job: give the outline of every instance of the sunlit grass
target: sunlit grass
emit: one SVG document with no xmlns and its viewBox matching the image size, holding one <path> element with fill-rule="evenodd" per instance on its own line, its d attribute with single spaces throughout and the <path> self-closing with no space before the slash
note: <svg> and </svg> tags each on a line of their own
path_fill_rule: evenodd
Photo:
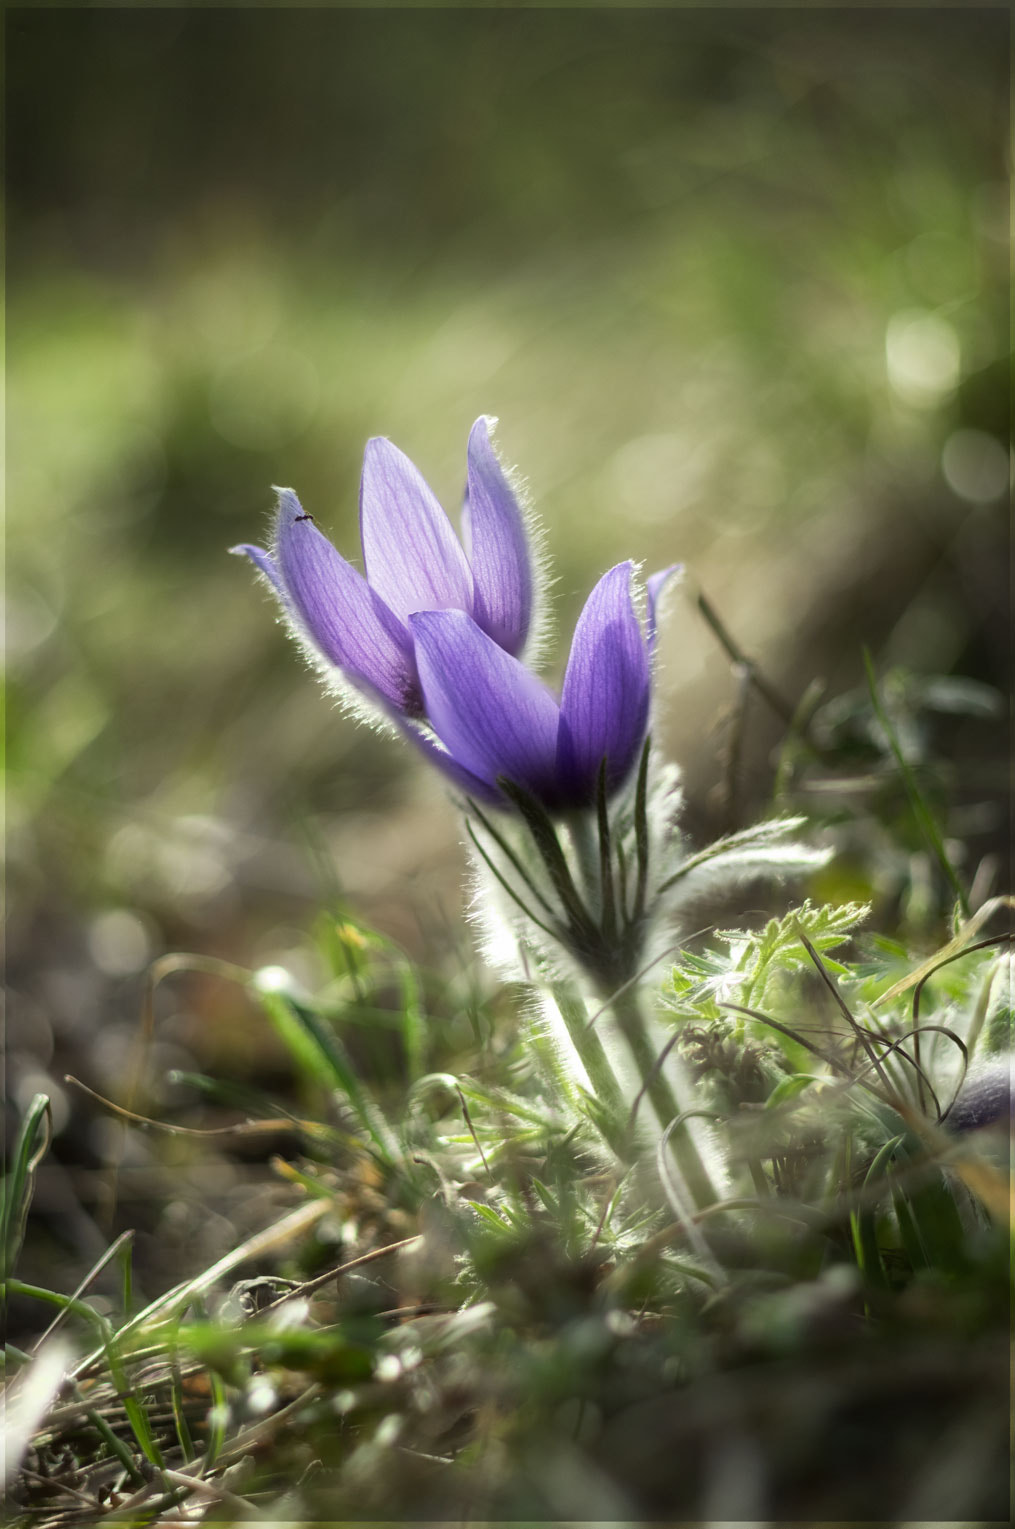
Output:
<svg viewBox="0 0 1015 1529">
<path fill-rule="evenodd" d="M 319 958 L 335 973 L 316 994 L 298 991 L 286 973 L 221 969 L 277 1027 L 300 1081 L 300 1111 L 249 1098 L 236 1125 L 184 1127 L 171 1089 L 158 1132 L 221 1154 L 253 1133 L 276 1132 L 291 1144 L 272 1166 L 288 1190 L 289 1209 L 209 1266 L 138 1308 L 126 1232 L 69 1296 L 12 1278 L 35 1173 L 48 1143 L 44 1098 L 27 1113 L 8 1179 L 4 1231 L 10 1300 L 51 1305 L 56 1315 L 32 1352 L 9 1350 L 13 1398 L 26 1393 L 49 1352 L 62 1360 L 29 1423 L 20 1525 L 161 1520 L 174 1506 L 294 1518 L 398 1516 L 425 1502 L 427 1517 L 476 1512 L 497 1519 L 589 1512 L 600 1494 L 626 1520 L 685 1512 L 715 1489 L 733 1440 L 755 1463 L 731 1485 L 739 1516 L 821 1517 L 832 1507 L 906 1520 L 947 1465 L 952 1515 L 998 1516 L 1005 1493 L 1003 1412 L 1009 1247 L 1005 1113 L 974 1136 L 948 1132 L 950 1106 L 1011 1042 L 1006 937 L 988 939 L 990 907 L 940 956 L 900 979 L 900 951 L 865 942 L 832 958 L 863 910 L 802 907 L 760 932 L 733 934 L 679 960 L 661 993 L 657 1016 L 690 1065 L 728 1184 L 724 1199 L 688 1223 L 668 1210 L 639 1166 L 616 1163 L 589 1102 L 560 1094 L 529 1041 L 532 1019 L 486 1000 L 476 1019 L 485 1038 L 479 1073 L 458 1070 L 421 1003 L 426 983 L 371 931 L 324 919 L 317 932 Z M 404 989 L 392 1010 L 394 1052 L 354 1069 L 345 1052 L 396 976 Z M 790 1459 L 783 1441 L 802 1388 L 823 1400 Z M 187 1079 L 190 1119 L 201 1098 L 228 1108 L 229 1079 Z M 909 1436 L 885 1423 L 886 1409 L 920 1415 L 931 1406 L 935 1425 Z M 91 1285 L 119 1260 L 113 1300 L 89 1305 Z M 840 1440 L 847 1416 L 865 1455 L 859 1479 Z M 841 1013 L 816 984 L 814 964 L 837 977 Z"/>
</svg>

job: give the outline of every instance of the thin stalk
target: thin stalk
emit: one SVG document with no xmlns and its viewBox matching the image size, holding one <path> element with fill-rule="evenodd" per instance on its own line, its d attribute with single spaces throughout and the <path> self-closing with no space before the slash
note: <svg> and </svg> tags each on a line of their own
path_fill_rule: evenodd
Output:
<svg viewBox="0 0 1015 1529">
<path fill-rule="evenodd" d="M 617 1079 L 598 1033 L 589 1028 L 586 1005 L 569 984 L 560 982 L 551 985 L 551 992 L 576 1053 L 589 1078 L 595 1096 L 618 1126 L 618 1136 L 625 1109 L 622 1093 Z"/>
<path fill-rule="evenodd" d="M 611 1001 L 610 1010 L 629 1049 L 649 1099 L 664 1130 L 671 1126 L 682 1113 L 669 1079 L 657 1064 L 657 1056 L 641 1007 L 637 990 L 632 987 L 618 993 Z M 669 1139 L 670 1149 L 696 1208 L 700 1209 L 716 1200 L 716 1194 L 709 1175 L 689 1131 L 673 1131 Z"/>
<path fill-rule="evenodd" d="M 631 916 L 628 911 L 628 888 L 627 859 L 622 836 L 618 833 L 616 846 L 617 852 L 617 898 L 619 909 L 619 914 L 622 924 L 629 925 L 632 921 Z"/>
<path fill-rule="evenodd" d="M 519 909 L 525 914 L 529 921 L 555 941 L 560 941 L 560 932 L 551 928 L 536 916 L 526 904 L 523 899 L 496 867 L 477 837 L 470 822 L 466 821 L 466 830 L 477 852 L 495 879 Z"/>
<path fill-rule="evenodd" d="M 469 808 L 512 865 L 526 887 L 548 916 L 555 917 L 554 909 L 539 890 L 520 860 L 505 838 L 495 827 L 474 801 L 468 798 Z M 479 847 L 467 817 L 466 824 L 474 843 Z"/>
<path fill-rule="evenodd" d="M 857 1036 L 872 1066 L 882 1083 L 891 1102 L 894 1092 L 891 1083 L 877 1055 L 870 1043 L 863 1029 L 856 1020 L 841 994 L 838 987 L 828 972 L 818 952 L 805 933 L 797 919 L 796 924 L 797 935 L 823 983 L 845 1019 Z"/>
<path fill-rule="evenodd" d="M 737 688 L 720 761 L 721 774 L 719 785 L 717 813 L 721 833 L 728 834 L 735 829 L 748 704 L 750 699 L 752 679 L 749 669 L 742 663 L 734 663 L 732 669 Z"/>
<path fill-rule="evenodd" d="M 647 779 L 650 745 L 650 738 L 646 737 L 642 752 L 636 786 L 634 813 L 637 867 L 637 874 L 633 913 L 630 922 L 635 924 L 642 919 L 645 913 L 649 862 L 649 841 L 647 807 Z"/>
<path fill-rule="evenodd" d="M 964 918 L 969 919 L 970 911 L 968 895 L 949 856 L 938 824 L 920 789 L 914 772 L 901 747 L 880 695 L 875 668 L 869 651 L 865 647 L 864 657 L 873 711 L 884 734 L 897 767 L 915 819 L 954 894 Z"/>
<path fill-rule="evenodd" d="M 517 808 L 528 828 L 534 846 L 544 863 L 552 885 L 565 911 L 572 936 L 586 944 L 594 943 L 597 931 L 594 923 L 579 895 L 553 823 L 545 809 L 533 795 L 504 776 L 499 776 L 496 783 Z"/>
<path fill-rule="evenodd" d="M 601 913 L 600 924 L 605 939 L 610 943 L 615 940 L 617 929 L 616 904 L 611 859 L 611 838 L 607 800 L 606 761 L 605 756 L 600 767 L 597 785 L 597 809 L 599 840 L 599 870 Z"/>
<path fill-rule="evenodd" d="M 696 600 L 699 611 L 735 667 L 745 672 L 754 686 L 772 710 L 788 728 L 793 728 L 797 721 L 796 711 L 748 656 L 731 635 L 712 604 L 699 589 Z M 810 742 L 805 733 L 803 741 Z"/>
<path fill-rule="evenodd" d="M 590 920 L 594 921 L 601 901 L 601 848 L 594 830 L 590 814 L 584 810 L 570 814 L 566 821 L 575 856 L 578 878 L 577 886 L 584 905 L 588 909 Z M 593 922 L 592 926 L 597 936 L 601 936 L 601 928 Z"/>
</svg>

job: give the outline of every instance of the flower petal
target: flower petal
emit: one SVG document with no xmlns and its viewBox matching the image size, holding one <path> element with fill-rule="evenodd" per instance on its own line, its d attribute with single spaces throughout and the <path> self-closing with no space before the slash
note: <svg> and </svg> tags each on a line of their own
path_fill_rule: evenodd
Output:
<svg viewBox="0 0 1015 1529">
<path fill-rule="evenodd" d="M 648 647 L 631 600 L 630 583 L 633 565 L 627 561 L 610 570 L 593 589 L 577 622 L 563 685 L 558 761 L 562 783 L 577 805 L 594 801 L 601 760 L 607 759 L 607 786 L 611 791 L 619 785 L 631 767 L 644 739 L 649 711 L 650 673 Z"/>
<path fill-rule="evenodd" d="M 684 572 L 684 565 L 677 563 L 650 575 L 646 581 L 647 603 L 647 634 L 650 656 L 654 651 L 657 638 L 658 612 L 660 601 L 667 586 L 672 578 L 682 579 Z"/>
<path fill-rule="evenodd" d="M 372 438 L 365 449 L 360 495 L 360 524 L 365 570 L 371 586 L 402 621 L 415 611 L 451 608 L 472 611 L 473 581 L 465 554 L 445 513 L 413 463 L 387 439 Z"/>
<path fill-rule="evenodd" d="M 459 764 L 450 753 L 396 710 L 386 708 L 389 716 L 403 736 L 407 739 L 421 752 L 428 762 L 445 774 L 454 785 L 466 795 L 488 804 L 505 806 L 505 799 L 496 788 Z"/>
<path fill-rule="evenodd" d="M 280 490 L 276 534 L 276 560 L 283 587 L 280 596 L 300 631 L 327 661 L 341 668 L 354 683 L 378 694 L 403 711 L 419 714 L 419 696 L 410 635 L 372 588 L 317 529 L 310 517 L 304 515 L 295 493 L 284 488 Z"/>
<path fill-rule="evenodd" d="M 252 561 L 257 569 L 269 582 L 280 601 L 285 605 L 287 601 L 287 595 L 278 569 L 272 556 L 262 548 L 249 544 L 240 544 L 229 549 L 230 553 L 237 555 L 245 555 Z"/>
<path fill-rule="evenodd" d="M 475 584 L 473 616 L 479 626 L 502 647 L 516 657 L 524 645 L 529 629 L 532 607 L 532 573 L 527 535 L 521 509 L 489 439 L 489 420 L 482 416 L 473 426 L 468 443 L 468 481 L 462 520 L 463 535 Z"/>
<path fill-rule="evenodd" d="M 437 735 L 458 764 L 492 785 L 502 774 L 545 799 L 554 795 L 559 711 L 553 696 L 522 664 L 502 650 L 469 616 L 455 610 L 417 613 L 409 619 L 427 714 Z"/>
</svg>

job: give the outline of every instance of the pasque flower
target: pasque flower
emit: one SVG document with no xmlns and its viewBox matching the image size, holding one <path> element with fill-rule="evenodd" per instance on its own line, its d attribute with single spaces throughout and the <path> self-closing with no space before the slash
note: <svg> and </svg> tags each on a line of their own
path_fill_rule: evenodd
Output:
<svg viewBox="0 0 1015 1529">
<path fill-rule="evenodd" d="M 533 575 L 525 524 L 518 501 L 491 445 L 488 420 L 482 416 L 471 429 L 468 446 L 466 496 L 462 519 L 464 546 L 418 469 L 388 439 L 374 438 L 366 446 L 360 488 L 360 521 L 364 574 L 355 569 L 318 530 L 291 489 L 280 489 L 272 549 L 243 545 L 231 550 L 247 555 L 271 584 L 297 636 L 324 668 L 338 671 L 360 691 L 401 717 L 422 717 L 424 705 L 410 620 L 417 612 L 456 612 L 465 615 L 498 651 L 514 656 L 522 651 L 532 622 Z"/>
<path fill-rule="evenodd" d="M 475 854 L 478 906 L 514 947 L 514 967 L 534 957 L 550 973 L 564 1039 L 559 1056 L 577 1059 L 566 1097 L 585 1089 L 605 1140 L 628 1161 L 636 1107 L 644 1094 L 663 1128 L 659 1155 L 674 1159 L 665 1182 L 669 1201 L 690 1229 L 687 1205 L 706 1206 L 719 1196 L 673 1082 L 674 1064 L 639 1008 L 637 988 L 650 944 L 682 871 L 673 868 L 678 844 L 667 777 L 654 772 L 647 742 L 658 597 L 673 567 L 647 579 L 644 621 L 635 605 L 632 562 L 622 562 L 603 575 L 587 599 L 575 629 L 559 697 L 520 659 L 532 622 L 534 579 L 524 517 L 480 418 L 470 433 L 461 541 L 415 466 L 386 439 L 372 439 L 366 447 L 359 498 L 364 572 L 358 572 L 318 530 L 291 490 L 281 489 L 271 548 L 240 546 L 272 588 L 295 635 L 328 676 L 346 679 L 467 796 L 467 829 Z M 621 1035 L 643 1084 L 630 1104 L 596 1021 Z M 613 811 L 609 802 L 630 779 L 633 787 Z M 743 860 L 743 835 L 727 846 Z M 485 811 L 490 805 L 511 811 L 500 818 Z"/>
<path fill-rule="evenodd" d="M 404 728 L 431 759 L 463 789 L 482 800 L 507 805 L 498 783 L 503 778 L 521 787 L 551 812 L 583 809 L 595 805 L 603 762 L 607 795 L 624 782 L 644 743 L 648 723 L 656 602 L 671 568 L 648 580 L 648 622 L 644 630 L 633 606 L 631 591 L 633 564 L 625 561 L 607 572 L 594 587 L 577 622 L 559 701 L 533 673 L 501 647 L 466 612 L 446 609 L 414 613 L 409 619 L 425 711 L 437 743 L 414 726 Z"/>
</svg>

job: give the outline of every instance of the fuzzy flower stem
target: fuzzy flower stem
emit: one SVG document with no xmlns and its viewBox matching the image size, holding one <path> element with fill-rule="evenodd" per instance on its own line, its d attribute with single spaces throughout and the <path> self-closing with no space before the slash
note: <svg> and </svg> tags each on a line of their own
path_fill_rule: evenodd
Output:
<svg viewBox="0 0 1015 1529">
<path fill-rule="evenodd" d="M 567 823 L 568 833 L 573 847 L 582 889 L 585 893 L 584 905 L 588 908 L 591 920 L 595 923 L 598 906 L 598 893 L 600 869 L 600 849 L 594 834 L 594 827 L 588 812 L 570 814 Z"/>
<path fill-rule="evenodd" d="M 640 920 L 645 913 L 648 869 L 649 845 L 647 805 L 647 782 L 650 740 L 647 736 L 642 750 L 637 781 L 634 816 L 637 862 L 637 878 L 633 917 L 635 921 Z"/>
<path fill-rule="evenodd" d="M 635 833 L 638 874 L 635 905 L 636 923 L 627 925 L 628 940 L 619 941 L 612 864 L 612 840 L 601 771 L 599 799 L 595 813 L 573 814 L 568 824 L 593 937 L 572 947 L 572 953 L 606 1003 L 606 1009 L 629 1051 L 642 1086 L 667 1137 L 667 1148 L 696 1208 L 701 1209 L 717 1200 L 715 1189 L 689 1129 L 673 1126 L 683 1113 L 643 1012 L 636 974 L 640 923 L 646 912 L 649 863 L 649 840 L 647 826 L 647 748 L 643 754 L 635 795 Z M 582 1020 L 580 1036 L 568 1025 L 579 1055 L 595 1032 Z M 598 1094 L 600 1086 L 590 1066 L 585 1066 Z"/>
<path fill-rule="evenodd" d="M 639 1075 L 661 1125 L 664 1129 L 672 1125 L 682 1113 L 670 1081 L 661 1068 L 642 1011 L 637 990 L 634 986 L 620 992 L 610 1003 L 610 1011 L 630 1051 Z M 668 1145 L 696 1208 L 701 1209 L 715 1201 L 716 1193 L 705 1165 L 689 1132 L 685 1129 L 671 1132 Z"/>
<path fill-rule="evenodd" d="M 610 1118 L 617 1123 L 619 1140 L 620 1125 L 624 1118 L 625 1108 L 621 1090 L 599 1035 L 589 1027 L 586 1004 L 567 982 L 556 982 L 550 989 L 576 1053 L 586 1072 L 596 1097 Z"/>
</svg>

